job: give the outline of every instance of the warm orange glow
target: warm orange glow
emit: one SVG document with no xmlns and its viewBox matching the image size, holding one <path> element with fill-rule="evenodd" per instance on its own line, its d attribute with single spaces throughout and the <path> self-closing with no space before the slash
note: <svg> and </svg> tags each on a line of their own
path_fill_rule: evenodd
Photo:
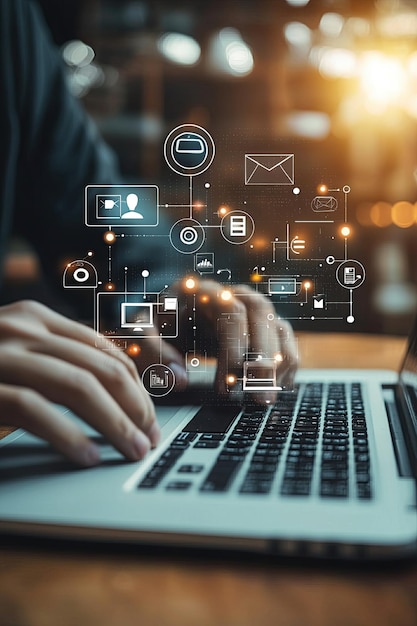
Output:
<svg viewBox="0 0 417 626">
<path fill-rule="evenodd" d="M 374 204 L 371 209 L 370 213 L 370 217 L 373 224 L 378 227 L 383 228 L 388 226 L 392 223 L 391 212 L 391 204 L 381 201 Z"/>
<path fill-rule="evenodd" d="M 414 221 L 414 205 L 409 202 L 401 201 L 396 203 L 392 206 L 391 213 L 392 220 L 395 225 L 401 228 L 408 228 L 413 225 Z"/>
<path fill-rule="evenodd" d="M 234 385 L 236 382 L 236 376 L 232 374 L 228 374 L 230 375 L 227 375 L 226 380 L 229 386 L 230 385 Z"/>
<path fill-rule="evenodd" d="M 206 294 L 205 294 L 201 296 L 200 301 L 204 304 L 208 303 L 210 299 L 209 300 L 209 296 Z"/>
<path fill-rule="evenodd" d="M 309 290 L 312 286 L 312 283 L 309 281 L 305 281 L 303 284 L 303 286 L 305 290 Z"/>
<path fill-rule="evenodd" d="M 195 288 L 196 286 L 196 281 L 194 278 L 190 277 L 185 280 L 185 287 L 190 290 Z"/>
<path fill-rule="evenodd" d="M 317 188 L 318 192 L 324 194 L 326 194 L 328 191 L 328 186 L 324 184 L 320 184 Z"/>
<path fill-rule="evenodd" d="M 363 202 L 356 207 L 356 218 L 361 226 L 371 226 L 372 224 L 371 216 L 370 215 L 372 204 L 368 202 Z"/>
<path fill-rule="evenodd" d="M 228 212 L 228 207 L 227 207 L 223 205 L 219 207 L 218 212 L 218 214 L 221 218 L 222 217 Z"/>
<path fill-rule="evenodd" d="M 114 232 L 112 231 L 106 231 L 103 236 L 104 241 L 108 244 L 112 244 L 115 242 L 116 238 L 116 236 Z"/>
<path fill-rule="evenodd" d="M 111 282 L 107 282 L 104 287 L 106 291 L 114 291 L 115 289 L 115 284 Z"/>
<path fill-rule="evenodd" d="M 221 299 L 226 302 L 231 300 L 232 298 L 232 294 L 230 290 L 223 290 L 220 295 Z"/>
<path fill-rule="evenodd" d="M 261 282 L 262 280 L 262 275 L 258 273 L 254 273 L 250 275 L 250 278 L 251 282 Z"/>
<path fill-rule="evenodd" d="M 344 225 L 341 229 L 340 231 L 342 236 L 345 237 L 347 237 L 351 234 L 351 230 L 349 226 L 348 225 Z"/>
<path fill-rule="evenodd" d="M 140 346 L 137 344 L 130 344 L 127 349 L 127 353 L 130 354 L 128 355 L 134 357 L 140 354 L 141 350 Z"/>
</svg>

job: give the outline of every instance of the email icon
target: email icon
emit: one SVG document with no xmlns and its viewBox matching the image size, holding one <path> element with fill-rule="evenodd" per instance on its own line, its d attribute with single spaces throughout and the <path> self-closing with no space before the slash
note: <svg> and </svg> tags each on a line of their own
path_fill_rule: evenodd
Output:
<svg viewBox="0 0 417 626">
<path fill-rule="evenodd" d="M 245 185 L 294 185 L 294 154 L 245 154 Z"/>
<path fill-rule="evenodd" d="M 316 309 L 324 309 L 324 297 L 321 295 L 316 295 L 314 296 L 313 297 L 313 308 Z"/>
<path fill-rule="evenodd" d="M 332 196 L 317 196 L 312 199 L 311 206 L 314 212 L 332 212 L 336 210 L 338 206 L 337 199 Z"/>
<path fill-rule="evenodd" d="M 120 218 L 121 214 L 121 195 L 96 195 L 96 218 L 110 220 L 108 219 Z"/>
</svg>

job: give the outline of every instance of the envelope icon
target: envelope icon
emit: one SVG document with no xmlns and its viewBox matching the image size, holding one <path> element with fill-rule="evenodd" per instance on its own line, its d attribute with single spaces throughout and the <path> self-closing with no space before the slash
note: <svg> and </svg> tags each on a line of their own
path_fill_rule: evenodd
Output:
<svg viewBox="0 0 417 626">
<path fill-rule="evenodd" d="M 245 154 L 245 185 L 294 185 L 294 154 Z"/>
<path fill-rule="evenodd" d="M 96 197 L 96 218 L 99 219 L 120 218 L 121 214 L 121 195 L 117 194 L 109 195 L 105 195 L 97 194 Z"/>
<path fill-rule="evenodd" d="M 321 295 L 315 295 L 317 296 L 313 296 L 313 308 L 316 309 L 324 309 L 324 297 Z"/>
<path fill-rule="evenodd" d="M 331 212 L 336 210 L 338 206 L 337 199 L 332 196 L 317 196 L 312 199 L 311 206 L 314 212 Z"/>
</svg>

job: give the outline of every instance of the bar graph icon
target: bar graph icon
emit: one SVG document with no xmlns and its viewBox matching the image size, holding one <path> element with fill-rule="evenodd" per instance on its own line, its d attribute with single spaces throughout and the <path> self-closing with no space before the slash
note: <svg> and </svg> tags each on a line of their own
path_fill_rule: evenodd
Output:
<svg viewBox="0 0 417 626">
<path fill-rule="evenodd" d="M 169 380 L 168 371 L 163 372 L 158 372 L 154 370 L 150 370 L 150 388 L 155 389 L 164 389 L 168 388 L 169 384 Z"/>
</svg>

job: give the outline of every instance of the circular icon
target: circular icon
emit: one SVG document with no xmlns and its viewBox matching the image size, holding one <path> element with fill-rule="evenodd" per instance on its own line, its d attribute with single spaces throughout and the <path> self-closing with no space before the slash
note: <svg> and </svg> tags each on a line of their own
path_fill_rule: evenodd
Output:
<svg viewBox="0 0 417 626">
<path fill-rule="evenodd" d="M 215 153 L 215 144 L 210 134 L 202 127 L 192 124 L 185 124 L 177 127 L 172 130 L 167 137 L 164 144 L 164 153 L 165 159 L 169 167 L 175 172 L 184 176 L 194 176 L 206 171 L 213 161 Z"/>
<path fill-rule="evenodd" d="M 80 283 L 82 283 L 88 280 L 90 276 L 89 272 L 83 267 L 79 267 L 74 271 L 73 276 L 74 280 Z"/>
<path fill-rule="evenodd" d="M 163 397 L 170 393 L 175 384 L 175 375 L 171 368 L 162 364 L 154 364 L 147 367 L 142 374 L 142 382 L 148 394 L 154 397 Z"/>
<path fill-rule="evenodd" d="M 84 260 L 75 260 L 67 265 L 64 271 L 63 278 L 63 284 L 64 288 L 96 288 L 98 285 L 98 278 L 96 269 L 92 264 Z"/>
<path fill-rule="evenodd" d="M 362 285 L 365 279 L 365 268 L 359 261 L 349 259 L 341 263 L 336 270 L 336 278 L 341 286 L 347 289 L 355 289 Z"/>
<path fill-rule="evenodd" d="M 188 226 L 181 229 L 179 236 L 181 241 L 184 245 L 191 245 L 195 244 L 198 239 L 198 233 L 194 227 Z"/>
<path fill-rule="evenodd" d="M 195 368 L 199 366 L 200 365 L 200 361 L 199 358 L 195 357 L 192 357 L 189 363 L 191 367 Z"/>
<path fill-rule="evenodd" d="M 171 228 L 169 236 L 172 246 L 179 252 L 185 254 L 192 254 L 199 250 L 205 241 L 205 233 L 203 228 L 199 222 L 191 218 L 186 218 L 178 221 Z"/>
<path fill-rule="evenodd" d="M 236 245 L 243 244 L 250 240 L 253 235 L 255 230 L 255 226 L 253 218 L 247 213 L 243 211 L 238 210 L 232 211 L 226 214 L 223 218 L 220 225 L 222 235 L 228 242 Z"/>
</svg>

